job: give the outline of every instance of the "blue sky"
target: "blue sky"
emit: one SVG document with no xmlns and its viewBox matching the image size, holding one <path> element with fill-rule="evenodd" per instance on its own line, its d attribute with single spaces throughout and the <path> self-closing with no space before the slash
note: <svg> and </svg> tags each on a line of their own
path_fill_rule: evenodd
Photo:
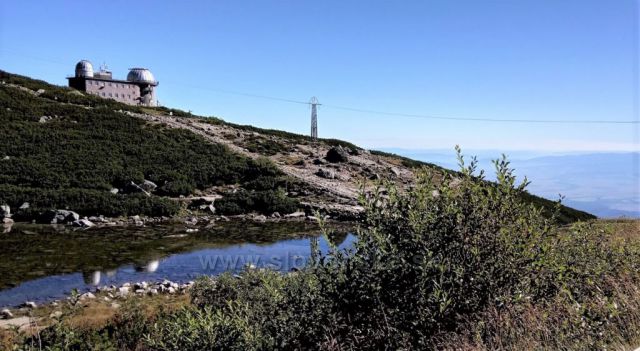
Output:
<svg viewBox="0 0 640 351">
<path fill-rule="evenodd" d="M 148 66 L 160 82 L 158 94 L 161 103 L 238 123 L 308 133 L 310 109 L 304 105 L 223 93 L 218 90 L 232 91 L 306 101 L 315 94 L 324 105 L 319 110 L 319 134 L 323 137 L 346 139 L 371 148 L 451 149 L 456 143 L 467 149 L 562 151 L 619 151 L 638 150 L 638 125 L 534 124 L 435 120 L 373 114 L 335 109 L 331 105 L 400 113 L 475 118 L 585 120 L 637 120 L 637 43 L 637 0 L 552 0 L 324 1 L 55 1 L 9 0 L 0 2 L 0 68 L 63 85 L 79 59 L 89 59 L 96 66 L 105 61 L 117 77 L 125 78 L 128 67 Z"/>
</svg>

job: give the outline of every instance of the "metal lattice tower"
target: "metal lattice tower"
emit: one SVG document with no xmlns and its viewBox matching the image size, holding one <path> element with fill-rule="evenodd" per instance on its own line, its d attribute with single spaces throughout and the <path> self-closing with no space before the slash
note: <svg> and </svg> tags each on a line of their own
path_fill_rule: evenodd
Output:
<svg viewBox="0 0 640 351">
<path fill-rule="evenodd" d="M 316 97 L 312 97 L 309 103 L 311 106 L 311 136 L 313 139 L 317 139 L 318 135 L 317 122 L 317 105 L 321 105 Z"/>
</svg>

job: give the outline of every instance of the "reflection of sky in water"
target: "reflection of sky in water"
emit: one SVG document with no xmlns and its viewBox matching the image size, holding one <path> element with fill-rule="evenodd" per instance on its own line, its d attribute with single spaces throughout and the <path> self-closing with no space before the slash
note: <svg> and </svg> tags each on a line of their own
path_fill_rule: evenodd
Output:
<svg viewBox="0 0 640 351">
<path fill-rule="evenodd" d="M 86 291 L 97 285 L 117 285 L 127 282 L 146 281 L 150 282 L 165 279 L 177 282 L 184 282 L 195 279 L 202 275 L 217 275 L 227 270 L 236 272 L 242 269 L 246 264 L 254 264 L 259 267 L 267 267 L 284 271 L 303 265 L 310 253 L 310 237 L 301 239 L 285 240 L 271 244 L 241 244 L 220 248 L 206 249 L 172 255 L 159 260 L 151 261 L 144 266 L 126 265 L 110 271 L 99 271 L 58 275 L 41 278 L 25 282 L 13 288 L 0 291 L 0 307 L 17 305 L 27 301 L 44 301 L 63 298 L 74 288 L 80 291 Z M 340 244 L 340 248 L 351 247 L 356 236 L 349 234 L 345 240 Z M 329 246 L 324 239 L 319 239 L 320 249 L 326 252 Z"/>
</svg>

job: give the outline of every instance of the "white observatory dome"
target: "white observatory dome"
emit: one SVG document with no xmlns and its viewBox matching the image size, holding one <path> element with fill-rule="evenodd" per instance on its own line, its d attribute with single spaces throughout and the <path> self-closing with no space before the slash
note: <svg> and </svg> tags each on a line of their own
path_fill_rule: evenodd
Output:
<svg viewBox="0 0 640 351">
<path fill-rule="evenodd" d="M 136 82 L 152 83 L 156 83 L 155 79 L 151 72 L 147 69 L 145 68 L 131 68 L 130 71 L 127 76 L 127 81 Z"/>
<path fill-rule="evenodd" d="M 93 67 L 90 61 L 86 60 L 82 60 L 76 64 L 75 71 L 75 77 L 92 77 L 94 76 Z"/>
</svg>

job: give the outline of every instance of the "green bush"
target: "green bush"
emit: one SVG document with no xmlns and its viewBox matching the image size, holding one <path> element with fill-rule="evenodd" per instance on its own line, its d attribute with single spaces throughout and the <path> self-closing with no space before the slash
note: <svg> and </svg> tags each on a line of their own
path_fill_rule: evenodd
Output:
<svg viewBox="0 0 640 351">
<path fill-rule="evenodd" d="M 578 224 L 569 232 L 520 196 L 528 183 L 517 184 L 507 160 L 496 160 L 498 184 L 477 180 L 474 161 L 458 174 L 441 180 L 436 174 L 422 173 L 415 188 L 407 193 L 398 192 L 391 184 L 384 184 L 387 192 L 378 191 L 363 197 L 362 202 L 366 209 L 366 219 L 358 234 L 359 240 L 350 252 L 334 250 L 323 256 L 314 245 L 312 263 L 303 271 L 282 277 L 266 272 L 246 272 L 238 279 L 223 277 L 216 281 L 199 281 L 193 291 L 193 302 L 203 310 L 210 309 L 233 320 L 229 323 L 242 326 L 258 337 L 251 346 L 243 342 L 242 347 L 257 348 L 270 344 L 282 349 L 437 349 L 443 346 L 458 348 L 464 344 L 495 345 L 500 336 L 519 335 L 529 337 L 534 348 L 553 345 L 563 348 L 601 348 L 633 337 L 634 333 L 624 332 L 624 324 L 634 320 L 640 327 L 640 307 L 632 302 L 640 295 L 632 286 L 640 281 L 640 251 L 637 244 L 614 242 L 588 224 Z M 525 310 L 535 305 L 541 323 L 544 313 L 556 317 L 545 326 L 547 334 L 537 335 L 538 325 L 501 325 L 486 319 L 495 311 L 501 315 L 508 311 Z M 616 311 L 627 311 L 623 320 Z M 226 306 L 243 306 L 247 308 L 230 309 Z M 472 330 L 468 339 L 461 336 Z M 557 306 L 575 306 L 561 310 Z"/>
<path fill-rule="evenodd" d="M 39 96 L 5 85 L 0 85 L 0 122 L 3 126 L 3 141 L 0 145 L 0 183 L 4 188 L 0 198 L 16 207 L 25 202 L 36 203 L 47 210 L 49 206 L 72 209 L 87 215 L 98 214 L 122 215 L 131 214 L 166 215 L 177 209 L 162 199 L 142 200 L 136 196 L 111 196 L 108 191 L 113 187 L 122 188 L 132 181 L 138 183 L 147 178 L 160 186 L 156 194 L 170 196 L 189 195 L 196 189 L 205 189 L 213 186 L 242 184 L 250 182 L 259 182 L 262 177 L 282 177 L 282 173 L 267 159 L 253 160 L 234 153 L 221 144 L 213 144 L 201 137 L 186 130 L 172 129 L 150 124 L 117 111 L 122 110 L 141 112 L 138 108 L 106 99 L 74 93 L 70 90 L 0 71 L 0 76 L 6 83 L 17 84 L 36 90 L 44 88 L 45 92 Z M 53 117 L 43 123 L 39 122 L 42 115 Z M 160 204 L 158 213 L 147 212 Z M 141 206 L 140 212 L 134 213 L 136 206 Z"/>
<path fill-rule="evenodd" d="M 126 318 L 106 328 L 90 333 L 56 327 L 46 329 L 44 340 L 84 346 L 104 343 L 126 349 L 177 350 L 226 349 L 234 350 L 445 349 L 607 349 L 640 341 L 640 246 L 635 238 L 613 237 L 596 223 L 578 223 L 570 227 L 560 227 L 539 208 L 523 200 L 521 195 L 528 183 L 518 184 L 505 159 L 496 161 L 498 184 L 476 180 L 474 161 L 459 174 L 442 179 L 433 174 L 422 173 L 415 188 L 408 192 L 399 192 L 390 184 L 381 184 L 381 190 L 361 196 L 366 215 L 354 247 L 344 252 L 331 245 L 328 253 L 319 252 L 317 239 L 312 241 L 310 262 L 303 270 L 287 274 L 259 269 L 247 269 L 236 277 L 228 273 L 216 278 L 200 278 L 191 291 L 192 305 L 180 311 L 160 313 L 146 323 L 147 329 L 135 318 Z M 116 336 L 117 329 L 125 336 Z"/>
<path fill-rule="evenodd" d="M 257 212 L 269 215 L 275 212 L 285 214 L 294 212 L 301 206 L 296 199 L 288 198 L 282 188 L 278 188 L 275 190 L 251 190 L 239 189 L 235 192 L 231 192 L 224 194 L 223 198 L 216 201 L 215 206 L 217 212 L 227 215 L 235 215 L 252 212 Z"/>
</svg>

